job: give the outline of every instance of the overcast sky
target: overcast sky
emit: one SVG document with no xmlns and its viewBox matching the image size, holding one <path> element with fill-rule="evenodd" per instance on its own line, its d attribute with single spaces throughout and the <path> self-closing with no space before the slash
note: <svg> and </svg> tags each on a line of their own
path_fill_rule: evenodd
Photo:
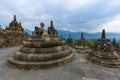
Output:
<svg viewBox="0 0 120 80">
<path fill-rule="evenodd" d="M 106 31 L 111 32 L 120 32 L 120 0 L 0 0 L 0 24 L 4 29 L 6 25 L 8 26 L 12 19 L 14 14 L 17 16 L 17 20 L 22 23 L 23 28 L 26 29 L 34 30 L 34 26 L 39 26 L 39 25 L 41 21 L 45 23 L 45 27 L 46 29 L 49 25 L 51 19 L 52 21 L 53 19 L 55 28 L 61 30 L 77 31 L 94 32 L 101 32 L 102 29 L 106 29 Z"/>
</svg>

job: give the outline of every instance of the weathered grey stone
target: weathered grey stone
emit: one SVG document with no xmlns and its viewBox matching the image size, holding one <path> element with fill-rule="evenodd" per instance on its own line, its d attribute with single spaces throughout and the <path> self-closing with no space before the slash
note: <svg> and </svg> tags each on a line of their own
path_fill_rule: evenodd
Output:
<svg viewBox="0 0 120 80">
<path fill-rule="evenodd" d="M 69 37 L 66 41 L 67 45 L 72 46 L 70 47 L 74 46 L 74 42 L 70 34 Z"/>
<path fill-rule="evenodd" d="M 83 35 L 83 33 L 81 33 L 81 37 L 80 38 L 77 42 L 76 46 L 72 47 L 75 48 L 78 53 L 87 53 L 91 52 L 91 50 L 87 44 L 87 42 Z"/>
<path fill-rule="evenodd" d="M 40 27 L 35 27 L 35 31 L 33 32 L 31 38 L 23 42 L 23 47 L 18 51 L 14 53 L 14 56 L 10 57 L 8 60 L 9 62 L 17 67 L 26 69 L 30 69 L 34 68 L 32 69 L 41 68 L 48 68 L 56 66 L 60 66 L 66 64 L 71 61 L 73 60 L 74 56 L 74 55 L 70 49 L 65 45 L 65 41 L 60 38 L 59 37 L 57 32 L 53 26 L 53 21 L 51 21 L 51 24 L 47 31 L 44 30 L 44 25 L 43 21 L 40 25 L 42 27 L 38 28 Z"/>
<path fill-rule="evenodd" d="M 16 15 L 14 15 L 14 19 L 9 23 L 9 27 L 7 27 L 7 25 L 5 30 L 1 28 L 1 25 L 0 28 L 0 45 L 1 49 L 3 47 L 8 47 L 12 46 L 21 45 L 23 40 L 25 40 L 29 37 L 27 33 L 25 32 L 21 24 L 21 21 L 19 24 L 16 18 Z"/>
<path fill-rule="evenodd" d="M 97 64 L 109 67 L 120 67 L 120 58 L 115 49 L 110 41 L 106 39 L 105 32 L 105 30 L 103 30 L 102 34 L 101 39 L 98 39 L 94 46 L 94 50 L 89 54 L 87 59 L 92 62 L 94 63 L 98 63 Z"/>
</svg>

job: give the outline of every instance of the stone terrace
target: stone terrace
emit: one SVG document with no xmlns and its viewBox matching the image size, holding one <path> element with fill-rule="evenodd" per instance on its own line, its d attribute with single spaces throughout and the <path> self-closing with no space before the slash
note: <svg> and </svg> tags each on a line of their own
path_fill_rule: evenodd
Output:
<svg viewBox="0 0 120 80">
<path fill-rule="evenodd" d="M 66 65 L 49 69 L 45 69 L 33 70 L 29 71 L 29 70 L 18 69 L 10 65 L 8 65 L 7 60 L 9 56 L 13 54 L 13 53 L 21 48 L 21 46 L 18 46 L 14 47 L 4 48 L 0 49 L 0 80 L 120 80 L 120 68 L 110 68 L 104 67 L 94 64 L 88 62 L 85 58 L 87 54 L 80 54 L 80 53 L 78 54 L 74 49 L 70 48 L 72 51 L 73 49 L 73 51 L 75 55 L 75 59 L 71 62 Z"/>
</svg>

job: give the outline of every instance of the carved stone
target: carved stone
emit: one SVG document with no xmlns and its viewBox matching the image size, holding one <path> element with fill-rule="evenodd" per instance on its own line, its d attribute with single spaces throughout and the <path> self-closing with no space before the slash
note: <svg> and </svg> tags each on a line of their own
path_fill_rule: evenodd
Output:
<svg viewBox="0 0 120 80">
<path fill-rule="evenodd" d="M 19 51 L 15 52 L 13 56 L 9 57 L 8 62 L 14 65 L 19 68 L 30 69 L 31 69 L 48 68 L 56 66 L 60 66 L 64 64 L 66 64 L 71 61 L 73 60 L 74 56 L 74 55 L 70 49 L 65 45 L 65 41 L 60 38 L 59 37 L 57 33 L 57 32 L 53 26 L 53 22 L 51 20 L 51 25 L 46 32 L 43 28 L 44 27 L 42 22 L 41 25 L 41 27 L 36 27 L 35 30 L 32 35 L 29 39 L 23 42 L 23 46 Z"/>
<path fill-rule="evenodd" d="M 50 26 L 49 28 L 48 26 L 48 33 L 51 38 L 58 38 L 58 36 L 59 38 L 58 33 L 55 29 L 53 25 L 53 21 L 51 21 Z"/>
<path fill-rule="evenodd" d="M 101 39 L 98 39 L 94 46 L 94 50 L 88 55 L 87 59 L 92 62 L 94 63 L 98 63 L 97 64 L 109 67 L 120 67 L 120 58 L 115 49 L 110 41 L 106 39 L 105 32 L 105 30 L 103 30 L 102 34 Z"/>
<path fill-rule="evenodd" d="M 120 45 L 117 43 L 115 37 L 112 42 L 113 46 L 118 53 L 120 54 Z"/>
<path fill-rule="evenodd" d="M 74 47 L 78 53 L 88 53 L 92 50 L 88 47 L 86 39 L 84 37 L 82 32 L 81 34 L 81 38 L 77 41 L 77 45 L 75 46 Z"/>
<path fill-rule="evenodd" d="M 26 40 L 28 37 L 28 35 L 24 30 L 21 25 L 21 21 L 19 24 L 16 18 L 16 15 L 14 15 L 14 17 L 13 22 L 12 20 L 9 24 L 9 27 L 6 27 L 5 31 L 5 35 L 7 39 L 6 44 L 7 42 L 7 46 L 12 46 L 21 45 L 23 40 Z"/>
<path fill-rule="evenodd" d="M 6 42 L 5 31 L 1 26 L 0 24 L 0 48 L 2 48 L 6 46 Z"/>
<path fill-rule="evenodd" d="M 74 46 L 74 42 L 70 34 L 69 37 L 66 41 L 67 45 L 71 46 L 72 48 Z"/>
</svg>

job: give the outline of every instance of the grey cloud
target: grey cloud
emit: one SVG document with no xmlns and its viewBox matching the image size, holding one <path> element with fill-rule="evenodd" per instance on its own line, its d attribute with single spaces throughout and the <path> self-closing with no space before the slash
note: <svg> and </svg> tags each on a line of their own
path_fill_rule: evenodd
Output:
<svg viewBox="0 0 120 80">
<path fill-rule="evenodd" d="M 74 6 L 75 4 L 73 4 L 69 2 L 73 0 L 66 1 L 64 0 L 54 0 L 50 1 L 44 0 L 35 0 L 37 1 L 29 0 L 11 0 L 7 1 L 3 0 L 5 1 L 0 1 L 0 7 L 3 9 L 0 15 L 1 19 L 0 18 L 0 23 L 3 27 L 4 26 L 8 25 L 9 21 L 11 21 L 14 14 L 18 15 L 17 16 L 18 21 L 21 21 L 24 28 L 33 29 L 34 29 L 33 27 L 40 24 L 41 21 L 45 23 L 46 27 L 48 27 L 50 22 L 48 21 L 53 20 L 54 22 L 54 26 L 58 29 L 63 29 L 77 31 L 88 31 L 88 32 L 99 27 L 101 27 L 101 25 L 106 23 L 112 20 L 116 15 L 120 14 L 120 10 L 119 12 L 120 7 L 119 4 L 120 4 L 118 0 L 113 0 L 117 2 L 117 5 L 115 2 L 112 6 L 111 4 L 112 2 L 108 0 L 104 1 L 105 0 L 92 0 L 91 2 L 88 0 L 86 0 L 86 3 L 84 1 L 84 6 L 78 6 L 81 5 L 82 4 L 77 4 L 77 5 L 75 8 Z M 71 5 L 72 9 L 70 7 L 69 9 L 67 8 L 68 4 Z M 90 2 L 87 3 L 87 1 L 88 1 Z M 82 0 L 81 1 L 82 3 Z M 14 2 L 15 1 L 17 2 Z M 95 1 L 97 2 L 94 2 Z"/>
</svg>

